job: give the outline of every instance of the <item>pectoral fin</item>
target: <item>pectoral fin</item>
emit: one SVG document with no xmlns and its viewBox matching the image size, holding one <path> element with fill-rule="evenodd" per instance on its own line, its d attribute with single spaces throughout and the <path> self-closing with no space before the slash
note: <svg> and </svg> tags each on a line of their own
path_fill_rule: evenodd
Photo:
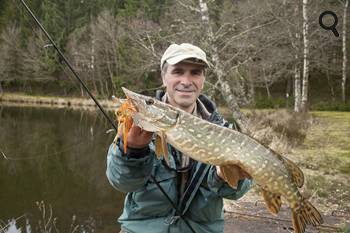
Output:
<svg viewBox="0 0 350 233">
<path fill-rule="evenodd" d="M 167 145 L 166 138 L 166 134 L 164 132 L 160 132 L 156 137 L 156 143 L 155 147 L 156 151 L 155 150 L 158 160 L 162 154 L 164 158 L 168 165 L 169 165 L 169 158 Z"/>
<path fill-rule="evenodd" d="M 282 203 L 281 200 L 281 196 L 278 194 L 273 193 L 268 191 L 264 189 L 262 189 L 262 194 L 268 209 L 269 209 L 270 212 L 275 215 L 279 212 Z"/>
<path fill-rule="evenodd" d="M 161 138 L 158 134 L 156 137 L 155 144 L 155 152 L 158 160 L 159 158 L 160 160 L 163 150 L 162 145 Z"/>
</svg>

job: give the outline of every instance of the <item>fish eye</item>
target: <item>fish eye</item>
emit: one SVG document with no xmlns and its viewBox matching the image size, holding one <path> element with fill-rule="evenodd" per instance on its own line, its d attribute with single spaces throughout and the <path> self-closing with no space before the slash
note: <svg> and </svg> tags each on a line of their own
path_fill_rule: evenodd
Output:
<svg viewBox="0 0 350 233">
<path fill-rule="evenodd" d="M 153 99 L 149 99 L 144 102 L 148 105 L 150 105 L 154 104 L 154 100 Z"/>
</svg>

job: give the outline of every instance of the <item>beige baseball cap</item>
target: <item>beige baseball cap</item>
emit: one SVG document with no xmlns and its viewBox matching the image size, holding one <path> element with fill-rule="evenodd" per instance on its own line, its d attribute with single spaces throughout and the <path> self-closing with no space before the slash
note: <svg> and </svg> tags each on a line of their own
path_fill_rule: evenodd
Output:
<svg viewBox="0 0 350 233">
<path fill-rule="evenodd" d="M 165 62 L 170 63 L 168 64 L 173 65 L 185 60 L 186 60 L 186 62 L 197 64 L 201 64 L 207 67 L 209 66 L 209 64 L 206 58 L 206 55 L 204 51 L 198 47 L 193 45 L 189 43 L 183 43 L 179 45 L 177 44 L 171 44 L 166 50 L 163 55 L 161 59 L 161 63 L 160 68 L 162 69 Z"/>
</svg>

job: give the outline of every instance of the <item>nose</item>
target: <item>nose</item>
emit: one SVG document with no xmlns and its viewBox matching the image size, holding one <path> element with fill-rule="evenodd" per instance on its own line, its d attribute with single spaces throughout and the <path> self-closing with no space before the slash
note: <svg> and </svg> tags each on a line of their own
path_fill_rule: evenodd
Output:
<svg viewBox="0 0 350 233">
<path fill-rule="evenodd" d="M 181 78 L 181 84 L 185 86 L 190 86 L 192 83 L 190 74 L 186 72 Z"/>
</svg>

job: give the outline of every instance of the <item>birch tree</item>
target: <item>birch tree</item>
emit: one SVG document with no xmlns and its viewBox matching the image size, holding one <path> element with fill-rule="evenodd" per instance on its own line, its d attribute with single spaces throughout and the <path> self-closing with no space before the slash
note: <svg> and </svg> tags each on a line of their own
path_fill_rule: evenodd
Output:
<svg viewBox="0 0 350 233">
<path fill-rule="evenodd" d="M 302 111 L 307 111 L 308 105 L 308 100 L 309 80 L 309 36 L 308 32 L 309 28 L 308 7 L 308 0 L 303 0 L 303 5 L 302 9 L 303 13 L 303 44 L 304 48 L 303 53 L 303 68 L 302 87 L 301 108 Z"/>
<path fill-rule="evenodd" d="M 346 36 L 347 30 L 346 26 L 347 18 L 347 11 L 349 3 L 349 0 L 346 0 L 344 4 L 343 23 L 342 42 L 343 61 L 342 66 L 342 80 L 341 84 L 342 94 L 342 102 L 345 103 L 346 103 L 346 90 L 347 72 L 347 55 Z"/>
<path fill-rule="evenodd" d="M 222 92 L 222 95 L 226 103 L 231 110 L 233 115 L 234 119 L 236 119 L 244 131 L 247 127 L 247 120 L 245 116 L 241 113 L 240 108 L 234 95 L 228 82 L 224 78 L 224 69 L 221 64 L 223 63 L 220 59 L 218 52 L 218 48 L 214 42 L 214 35 L 212 27 L 210 22 L 208 6 L 205 0 L 199 0 L 199 7 L 201 18 L 204 28 L 206 28 L 210 47 L 211 49 L 210 53 L 212 56 L 212 60 L 214 68 L 214 72 L 216 76 L 217 80 L 217 84 L 219 84 Z"/>
<path fill-rule="evenodd" d="M 294 77 L 294 111 L 296 112 L 300 112 L 301 110 L 301 72 L 299 60 L 300 48 L 300 39 L 299 24 L 300 20 L 299 19 L 300 6 L 298 1 L 295 7 L 295 17 L 297 20 L 297 29 L 295 33 L 295 37 L 294 44 L 292 41 L 292 46 L 293 46 L 295 50 L 295 54 Z"/>
</svg>

